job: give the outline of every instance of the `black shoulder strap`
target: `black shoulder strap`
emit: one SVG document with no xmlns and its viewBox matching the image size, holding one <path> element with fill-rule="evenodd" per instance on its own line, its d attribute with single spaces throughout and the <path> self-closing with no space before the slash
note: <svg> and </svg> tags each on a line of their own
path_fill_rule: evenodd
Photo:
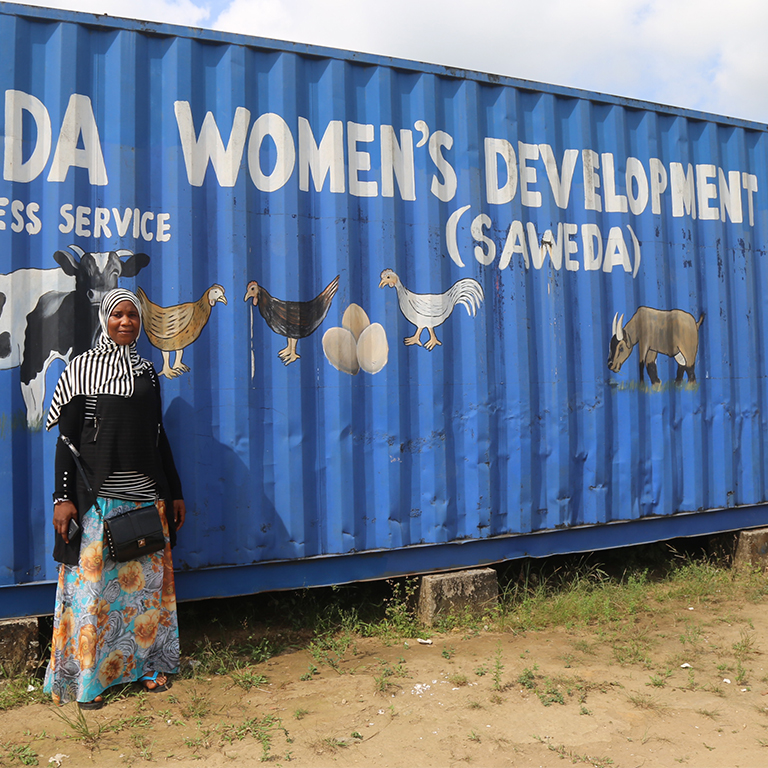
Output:
<svg viewBox="0 0 768 768">
<path fill-rule="evenodd" d="M 67 436 L 62 434 L 59 438 L 69 449 L 73 456 L 74 461 L 84 482 L 86 490 L 93 497 L 94 503 L 100 515 L 103 521 L 103 513 L 98 502 L 98 498 L 93 490 L 89 481 L 86 475 L 80 459 L 80 453 L 78 450 Z"/>
</svg>

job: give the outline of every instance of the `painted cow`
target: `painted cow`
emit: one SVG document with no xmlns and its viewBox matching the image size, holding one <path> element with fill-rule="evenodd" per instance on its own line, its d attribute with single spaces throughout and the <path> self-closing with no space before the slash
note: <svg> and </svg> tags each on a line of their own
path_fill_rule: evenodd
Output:
<svg viewBox="0 0 768 768">
<path fill-rule="evenodd" d="M 69 251 L 58 251 L 53 255 L 60 268 L 50 270 L 22 269 L 0 276 L 0 370 L 20 367 L 22 393 L 26 408 L 28 426 L 35 429 L 42 424 L 45 392 L 45 376 L 49 366 L 56 358 L 68 362 L 70 358 L 91 347 L 99 328 L 98 307 L 104 294 L 117 286 L 118 278 L 135 276 L 150 260 L 146 254 L 122 250 L 100 253 L 87 253 L 73 244 Z"/>
<path fill-rule="evenodd" d="M 685 372 L 690 383 L 696 381 L 694 369 L 699 341 L 699 328 L 704 319 L 704 312 L 697 322 L 691 314 L 682 310 L 660 310 L 641 306 L 624 326 L 622 316 L 614 315 L 608 363 L 611 372 L 618 373 L 636 345 L 638 349 L 640 382 L 644 380 L 643 373 L 645 369 L 653 386 L 660 384 L 657 372 L 656 359 L 659 353 L 674 358 L 678 364 L 676 382 L 681 383 Z"/>
</svg>

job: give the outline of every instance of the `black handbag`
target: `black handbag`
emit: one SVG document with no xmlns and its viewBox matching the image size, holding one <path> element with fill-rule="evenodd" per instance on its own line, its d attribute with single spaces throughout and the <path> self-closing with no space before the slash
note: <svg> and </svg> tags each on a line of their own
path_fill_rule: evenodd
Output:
<svg viewBox="0 0 768 768">
<path fill-rule="evenodd" d="M 156 553 L 165 547 L 165 537 L 159 511 L 155 504 L 137 507 L 105 520 L 96 495 L 92 489 L 79 459 L 80 453 L 65 435 L 60 437 L 73 454 L 75 462 L 84 481 L 87 490 L 93 496 L 95 505 L 103 522 L 104 528 L 104 536 L 111 558 L 119 563 L 134 560 L 144 555 Z"/>
<path fill-rule="evenodd" d="M 165 545 L 165 538 L 159 511 L 155 504 L 132 509 L 108 519 L 104 520 L 104 533 L 108 548 L 112 559 L 118 562 L 123 562 L 136 559 L 144 555 L 154 553 L 163 549 Z"/>
</svg>

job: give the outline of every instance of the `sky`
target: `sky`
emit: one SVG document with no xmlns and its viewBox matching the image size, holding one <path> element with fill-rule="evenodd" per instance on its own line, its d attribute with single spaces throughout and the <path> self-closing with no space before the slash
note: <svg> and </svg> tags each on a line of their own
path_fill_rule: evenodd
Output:
<svg viewBox="0 0 768 768">
<path fill-rule="evenodd" d="M 562 0 L 49 0 L 26 3 L 240 33 L 390 56 L 612 94 L 768 123 L 768 4 L 763 0 Z"/>
</svg>

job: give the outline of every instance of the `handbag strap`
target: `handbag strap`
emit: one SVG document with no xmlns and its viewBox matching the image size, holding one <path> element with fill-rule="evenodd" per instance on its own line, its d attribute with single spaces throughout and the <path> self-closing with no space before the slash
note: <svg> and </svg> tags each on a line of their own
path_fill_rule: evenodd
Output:
<svg viewBox="0 0 768 768">
<path fill-rule="evenodd" d="M 98 498 L 92 488 L 80 460 L 80 452 L 67 436 L 62 434 L 60 438 L 64 444 L 68 447 L 72 454 L 76 465 L 84 482 L 87 491 L 93 498 L 95 507 L 98 511 L 100 519 L 104 521 L 104 516 L 98 501 Z"/>
</svg>

